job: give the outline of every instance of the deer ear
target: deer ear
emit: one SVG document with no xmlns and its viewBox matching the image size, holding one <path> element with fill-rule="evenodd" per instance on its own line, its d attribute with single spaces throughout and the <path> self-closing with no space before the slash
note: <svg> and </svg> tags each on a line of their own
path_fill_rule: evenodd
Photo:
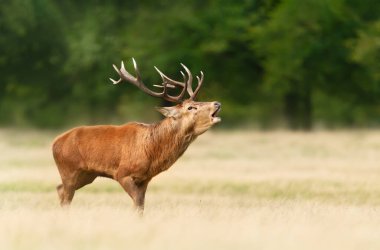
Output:
<svg viewBox="0 0 380 250">
<path fill-rule="evenodd" d="M 166 117 L 172 117 L 177 118 L 179 115 L 178 109 L 175 107 L 156 107 L 156 110 L 160 112 L 160 113 Z"/>
</svg>

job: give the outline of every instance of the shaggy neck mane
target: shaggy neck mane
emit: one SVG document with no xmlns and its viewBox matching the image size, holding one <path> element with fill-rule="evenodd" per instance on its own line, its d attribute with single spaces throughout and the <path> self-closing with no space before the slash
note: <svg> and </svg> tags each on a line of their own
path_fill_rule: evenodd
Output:
<svg viewBox="0 0 380 250">
<path fill-rule="evenodd" d="M 149 143 L 146 147 L 146 152 L 148 156 L 152 161 L 151 170 L 153 176 L 159 173 L 168 169 L 185 151 L 189 145 L 196 137 L 193 131 L 193 127 L 189 127 L 183 126 L 183 119 L 176 119 L 169 117 L 157 123 L 152 125 L 149 135 Z"/>
</svg>

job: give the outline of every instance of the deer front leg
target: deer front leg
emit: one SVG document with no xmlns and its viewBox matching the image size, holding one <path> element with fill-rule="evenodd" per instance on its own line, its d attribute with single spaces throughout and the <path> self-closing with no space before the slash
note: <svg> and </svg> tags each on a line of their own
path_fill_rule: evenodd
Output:
<svg viewBox="0 0 380 250">
<path fill-rule="evenodd" d="M 147 188 L 147 186 L 150 180 L 141 181 L 139 182 L 135 181 L 132 177 L 128 176 L 121 178 L 118 181 L 126 192 L 127 192 L 132 199 L 134 203 L 134 207 L 141 216 L 143 213 L 144 207 L 145 195 Z"/>
</svg>

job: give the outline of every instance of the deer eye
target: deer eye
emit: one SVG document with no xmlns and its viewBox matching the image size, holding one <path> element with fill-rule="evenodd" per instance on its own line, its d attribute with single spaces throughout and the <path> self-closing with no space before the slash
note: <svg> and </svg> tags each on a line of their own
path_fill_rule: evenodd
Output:
<svg viewBox="0 0 380 250">
<path fill-rule="evenodd" d="M 189 105 L 188 110 L 196 109 L 195 110 L 198 108 L 190 106 Z"/>
</svg>

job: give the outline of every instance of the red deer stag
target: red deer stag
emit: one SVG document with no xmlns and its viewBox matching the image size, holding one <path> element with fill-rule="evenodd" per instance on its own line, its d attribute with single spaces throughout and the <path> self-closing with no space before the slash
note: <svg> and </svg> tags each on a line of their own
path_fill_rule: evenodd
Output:
<svg viewBox="0 0 380 250">
<path fill-rule="evenodd" d="M 144 207 L 145 192 L 148 184 L 153 177 L 172 166 L 177 159 L 183 154 L 191 142 L 221 120 L 217 115 L 221 107 L 220 102 L 195 102 L 194 100 L 201 88 L 204 76 L 202 71 L 200 77 L 197 76 L 198 85 L 194 91 L 192 87 L 193 76 L 188 68 L 182 64 L 187 76 L 181 71 L 183 82 L 172 80 L 155 67 L 162 79 L 162 84 L 153 86 L 162 88 L 162 92 L 156 92 L 151 90 L 143 83 L 136 63 L 133 58 L 134 69 L 136 73 L 136 77 L 127 72 L 122 61 L 120 69 L 113 65 L 120 77 L 117 81 L 109 79 L 115 84 L 125 81 L 136 86 L 149 95 L 162 98 L 170 102 L 179 103 L 175 106 L 157 108 L 166 118 L 154 124 L 144 124 L 134 122 L 119 126 L 106 125 L 96 126 L 83 126 L 74 128 L 57 137 L 52 145 L 53 155 L 63 183 L 57 186 L 61 206 L 69 205 L 73 198 L 75 191 L 88 184 L 92 183 L 96 177 L 101 176 L 111 178 L 119 182 L 120 184 L 133 200 L 135 208 L 142 214 Z M 168 93 L 168 88 L 180 88 L 179 94 L 174 96 Z M 189 95 L 188 99 L 182 100 L 186 91 Z"/>
</svg>

